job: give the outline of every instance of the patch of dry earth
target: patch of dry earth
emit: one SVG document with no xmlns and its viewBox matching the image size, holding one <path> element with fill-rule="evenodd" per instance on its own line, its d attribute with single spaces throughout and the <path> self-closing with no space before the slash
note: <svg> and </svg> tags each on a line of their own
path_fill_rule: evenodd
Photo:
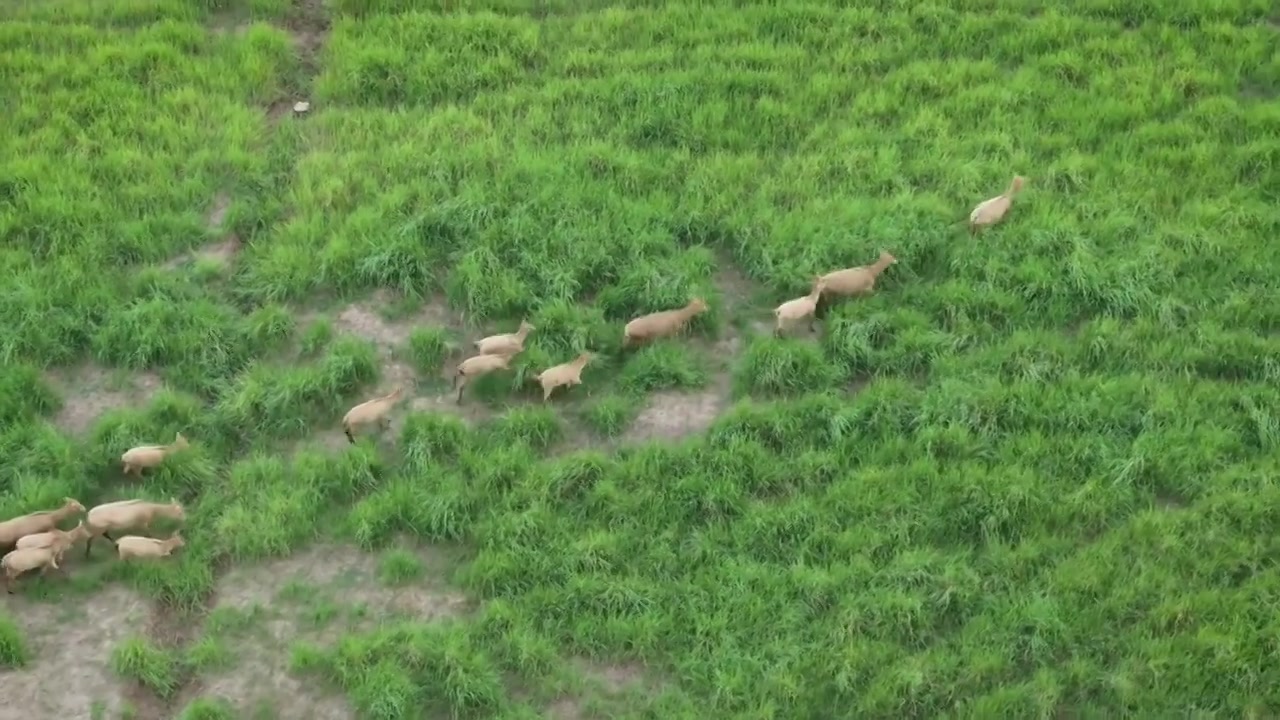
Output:
<svg viewBox="0 0 1280 720">
<path fill-rule="evenodd" d="M 227 268 L 244 245 L 236 234 L 231 234 L 220 241 L 206 245 L 195 251 L 181 254 L 165 264 L 166 269 L 175 269 L 189 262 L 201 260 L 213 261 Z M 225 192 L 219 192 L 214 198 L 210 209 L 206 217 L 206 227 L 212 232 L 216 233 L 222 230 L 231 205 L 231 196 Z"/>
<path fill-rule="evenodd" d="M 65 431 L 77 435 L 86 432 L 101 415 L 117 408 L 144 405 L 163 387 L 160 376 L 148 371 L 128 373 L 113 372 L 91 363 L 87 363 L 75 367 L 54 369 L 47 372 L 48 383 L 62 396 L 63 406 L 54 418 L 55 424 Z"/>
<path fill-rule="evenodd" d="M 0 673 L 0 720 L 33 720 L 39 718 L 88 718 L 99 712 L 104 717 L 121 717 L 128 702 L 129 684 L 117 677 L 110 668 L 110 658 L 115 647 L 131 635 L 144 632 L 152 612 L 151 604 L 131 591 L 117 587 L 108 587 L 90 596 L 59 604 L 35 603 L 11 596 L 4 600 L 8 612 L 18 620 L 36 658 L 28 668 Z"/>
<path fill-rule="evenodd" d="M 656 681 L 642 666 L 632 663 L 603 663 L 579 657 L 573 659 L 572 663 L 590 690 L 595 690 L 603 694 L 606 698 L 618 696 L 634 689 L 643 689 L 654 692 L 660 689 L 661 683 Z M 591 713 L 587 708 L 587 702 L 584 698 L 562 697 L 553 702 L 547 709 L 547 717 L 553 720 L 584 720 L 601 716 Z"/>
<path fill-rule="evenodd" d="M 234 668 L 205 677 L 200 696 L 223 698 L 246 714 L 264 703 L 273 707 L 279 720 L 336 720 L 356 717 L 346 699 L 336 692 L 315 687 L 289 673 L 291 646 L 300 640 L 321 645 L 333 644 L 345 631 L 371 629 L 379 619 L 389 616 L 428 620 L 457 616 L 469 610 L 470 602 L 464 595 L 430 582 L 394 588 L 381 585 L 376 578 L 376 557 L 343 545 L 317 545 L 280 560 L 232 568 L 220 579 L 214 607 L 231 607 L 246 611 L 257 608 L 264 619 L 261 626 L 234 647 L 238 659 Z M 308 598 L 331 599 L 348 610 L 362 607 L 368 610 L 356 624 L 316 627 L 303 621 L 302 610 L 281 597 L 289 587 L 306 587 Z M 443 567 L 442 557 L 420 549 L 429 573 Z"/>
<path fill-rule="evenodd" d="M 624 442 L 642 442 L 655 439 L 673 441 L 679 441 L 693 434 L 704 432 L 728 406 L 728 397 L 718 388 L 697 392 L 662 391 L 651 394 L 644 406 L 623 435 Z"/>
</svg>

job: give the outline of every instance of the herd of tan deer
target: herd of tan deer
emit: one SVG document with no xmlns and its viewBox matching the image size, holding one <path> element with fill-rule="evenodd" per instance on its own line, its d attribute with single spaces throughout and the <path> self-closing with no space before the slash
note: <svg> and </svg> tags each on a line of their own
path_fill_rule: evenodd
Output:
<svg viewBox="0 0 1280 720">
<path fill-rule="evenodd" d="M 111 539 L 107 532 L 146 527 L 157 517 L 185 520 L 184 508 L 175 501 L 159 503 L 136 499 L 109 503 L 93 508 L 72 531 L 58 530 L 59 521 L 86 510 L 77 500 L 67 498 L 61 508 L 30 513 L 0 523 L 0 550 L 13 549 L 0 559 L 9 591 L 15 577 L 30 570 L 55 568 L 67 549 L 80 539 L 86 540 L 86 557 L 94 538 L 101 535 Z M 784 302 L 774 309 L 775 334 L 781 334 L 805 319 L 812 330 L 817 304 L 824 293 L 844 299 L 873 294 L 877 278 L 897 260 L 888 252 L 882 252 L 877 260 L 869 265 L 839 269 L 814 277 L 810 294 Z M 526 338 L 536 327 L 523 320 L 516 332 L 489 336 L 474 343 L 476 354 L 460 363 L 452 374 L 459 404 L 466 386 L 477 377 L 508 368 L 511 359 L 523 351 Z M 623 328 L 622 348 L 626 349 L 681 333 L 691 319 L 709 309 L 703 298 L 694 298 L 683 307 L 647 314 L 631 320 Z M 388 426 L 390 410 L 406 395 L 403 385 L 387 394 L 358 404 L 342 417 L 342 427 L 350 443 L 356 443 L 354 432 L 364 425 Z M 978 204 L 967 219 L 971 235 L 1001 221 L 1007 214 L 1014 198 L 1026 181 L 1022 176 L 1015 176 L 1005 192 Z M 120 456 L 124 474 L 137 474 L 160 465 L 170 455 L 189 446 L 181 432 L 172 444 L 135 446 Z M 556 388 L 580 385 L 583 369 L 595 355 L 584 351 L 573 359 L 530 376 L 543 388 L 544 403 Z M 114 540 L 120 559 L 165 557 L 185 542 L 177 532 L 166 540 L 128 535 Z"/>
</svg>

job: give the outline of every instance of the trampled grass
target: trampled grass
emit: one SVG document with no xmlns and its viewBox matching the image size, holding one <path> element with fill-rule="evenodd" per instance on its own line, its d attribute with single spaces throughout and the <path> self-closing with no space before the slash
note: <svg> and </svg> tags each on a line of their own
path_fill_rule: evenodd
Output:
<svg viewBox="0 0 1280 720">
<path fill-rule="evenodd" d="M 28 714 L 154 717 L 488 717 L 777 718 L 1274 716 L 1280 709 L 1275 655 L 1280 551 L 1270 532 L 1280 518 L 1280 264 L 1270 246 L 1280 227 L 1280 17 L 1262 0 L 945 4 L 530 2 L 56 0 L 0 3 L 0 260 L 0 520 L 77 498 L 87 505 L 135 496 L 184 502 L 186 547 L 162 563 L 117 564 L 106 541 L 68 553 L 64 571 L 25 579 L 0 608 L 0 684 L 33 689 L 57 657 L 68 692 Z M 815 333 L 772 338 L 773 306 L 806 292 L 813 274 L 872 262 L 883 248 L 898 257 L 869 299 L 823 305 Z M 509 371 L 479 379 L 456 405 L 447 384 L 480 336 L 513 331 L 523 318 L 537 326 Z M 682 338 L 624 351 L 621 326 L 637 314 L 680 306 L 699 295 L 711 306 Z M 388 431 L 346 442 L 337 423 L 347 408 L 402 383 L 411 389 Z M 975 203 L 1001 192 L 1016 172 L 1030 179 L 1005 222 L 972 238 L 963 223 Z M 138 481 L 120 476 L 119 455 L 133 445 L 168 442 L 181 431 L 193 445 Z M 578 386 L 544 404 L 532 374 L 586 349 L 597 353 Z M 116 610 L 126 589 L 148 602 L 145 620 Z"/>
</svg>

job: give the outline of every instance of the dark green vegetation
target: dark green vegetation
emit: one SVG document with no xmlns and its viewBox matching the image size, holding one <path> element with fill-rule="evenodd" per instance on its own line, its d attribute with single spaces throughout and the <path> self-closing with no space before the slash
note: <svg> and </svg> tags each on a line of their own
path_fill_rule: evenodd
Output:
<svg viewBox="0 0 1280 720">
<path fill-rule="evenodd" d="M 87 504 L 137 495 L 187 504 L 186 547 L 168 562 L 122 568 L 99 546 L 90 562 L 68 559 L 67 576 L 30 579 L 0 613 L 0 667 L 40 663 L 47 638 L 26 637 L 33 616 L 77 603 L 91 616 L 114 588 L 132 588 L 159 602 L 157 613 L 112 633 L 100 660 L 137 685 L 133 712 L 192 718 L 244 717 L 199 688 L 206 673 L 244 661 L 229 633 L 264 634 L 268 619 L 216 609 L 240 569 L 324 543 L 367 550 L 356 587 L 412 588 L 447 582 L 471 604 L 453 613 L 351 611 L 339 590 L 281 590 L 312 628 L 272 661 L 292 668 L 308 693 L 331 687 L 367 718 L 468 717 L 798 718 L 1275 716 L 1280 710 L 1276 657 L 1280 440 L 1280 209 L 1280 36 L 1269 0 L 1086 2 L 1055 10 L 1024 2 L 746 5 L 492 0 L 403 13 L 408 1 L 186 3 L 168 0 L 1 2 L 0 150 L 0 518 L 54 506 L 67 494 Z M 769 338 L 772 306 L 805 293 L 813 273 L 872 262 L 882 248 L 898 256 L 872 299 L 825 308 L 818 337 Z M 514 330 L 522 317 L 538 326 L 511 371 L 482 379 L 455 413 L 446 378 L 477 336 Z M 688 339 L 621 354 L 621 325 L 638 313 L 682 305 L 695 294 L 711 304 Z M 417 383 L 391 434 L 347 446 L 336 425 L 346 408 L 406 380 Z M 544 407 L 528 375 L 588 348 L 601 354 L 577 388 Z M 194 446 L 139 483 L 120 478 L 118 456 L 134 444 L 168 442 L 181 430 Z M 1015 171 L 1030 179 L 1005 222 L 973 240 L 962 226 L 971 207 L 1005 188 Z M 604 664 L 645 668 L 642 679 L 594 696 L 582 679 Z M 665 422 L 686 440 L 617 446 L 615 439 Z M 304 118 L 287 112 L 297 98 L 313 102 Z"/>
</svg>

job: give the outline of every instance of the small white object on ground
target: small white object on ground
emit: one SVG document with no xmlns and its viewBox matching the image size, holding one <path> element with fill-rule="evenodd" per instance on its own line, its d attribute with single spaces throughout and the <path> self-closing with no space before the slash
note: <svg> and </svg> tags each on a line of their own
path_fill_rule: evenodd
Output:
<svg viewBox="0 0 1280 720">
<path fill-rule="evenodd" d="M 294 104 L 294 112 L 298 114 L 306 113 L 310 107 L 310 103 L 305 101 L 300 101 Z"/>
</svg>

